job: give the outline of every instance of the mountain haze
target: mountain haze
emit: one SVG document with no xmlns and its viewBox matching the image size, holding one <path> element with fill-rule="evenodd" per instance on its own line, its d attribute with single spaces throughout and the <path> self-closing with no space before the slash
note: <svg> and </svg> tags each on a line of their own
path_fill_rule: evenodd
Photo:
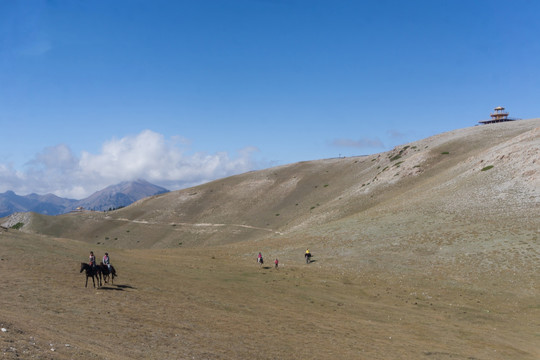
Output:
<svg viewBox="0 0 540 360">
<path fill-rule="evenodd" d="M 152 184 L 144 180 L 140 179 L 136 181 L 127 181 L 111 186 L 99 191 L 84 199 L 77 202 L 75 207 L 82 207 L 89 210 L 102 211 L 124 207 L 136 201 L 146 197 L 168 192 L 169 190 Z"/>
<path fill-rule="evenodd" d="M 88 209 L 99 211 L 103 211 L 126 206 L 145 197 L 167 192 L 167 189 L 151 184 L 144 180 L 140 179 L 136 181 L 128 181 L 110 186 L 91 195 L 90 197 L 80 200 L 61 198 L 52 194 L 41 195 L 33 194 L 22 196 L 17 195 L 12 191 L 8 191 L 0 195 L 0 217 L 4 217 L 16 212 L 33 212 L 48 215 L 57 215 L 66 213 L 81 207 Z"/>
<path fill-rule="evenodd" d="M 64 213 L 73 207 L 77 200 L 71 199 L 61 198 L 51 194 L 44 195 L 32 194 L 24 196 L 20 196 L 11 191 L 7 191 L 7 192 L 0 194 L 0 217 L 4 217 L 17 212 L 26 212 L 30 211 L 48 215 L 56 215 Z"/>
</svg>

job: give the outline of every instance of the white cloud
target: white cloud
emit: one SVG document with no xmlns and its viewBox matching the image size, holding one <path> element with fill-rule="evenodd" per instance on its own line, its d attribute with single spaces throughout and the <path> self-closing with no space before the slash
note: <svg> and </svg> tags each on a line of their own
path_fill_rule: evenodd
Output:
<svg viewBox="0 0 540 360">
<path fill-rule="evenodd" d="M 174 190 L 192 186 L 220 178 L 252 170 L 255 166 L 252 156 L 258 149 L 250 147 L 241 150 L 235 159 L 225 152 L 210 154 L 200 152 L 188 155 L 187 149 L 181 147 L 189 144 L 188 140 L 178 137 L 167 139 L 161 134 L 146 130 L 137 135 L 110 140 L 103 145 L 100 153 L 94 154 L 84 150 L 79 158 L 75 156 L 69 147 L 63 144 L 46 148 L 29 161 L 24 172 L 16 172 L 11 166 L 0 164 L 0 192 L 11 190 L 23 195 L 33 192 L 41 194 L 53 193 L 59 196 L 79 199 L 90 195 L 94 192 L 114 183 L 142 178 L 152 183 Z"/>
<path fill-rule="evenodd" d="M 77 165 L 78 159 L 73 154 L 70 148 L 64 144 L 48 147 L 47 147 L 40 153 L 36 154 L 34 159 L 28 162 L 28 165 L 37 168 L 41 168 L 48 171 L 69 171 Z"/>
<path fill-rule="evenodd" d="M 16 171 L 11 165 L 0 164 L 0 191 L 3 187 L 3 191 L 15 189 L 18 185 L 20 181 L 21 174 Z"/>
</svg>

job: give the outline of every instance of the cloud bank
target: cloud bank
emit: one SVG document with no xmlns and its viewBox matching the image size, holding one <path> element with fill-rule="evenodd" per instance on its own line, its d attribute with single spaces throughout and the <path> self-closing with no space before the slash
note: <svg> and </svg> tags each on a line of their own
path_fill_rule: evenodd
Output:
<svg viewBox="0 0 540 360">
<path fill-rule="evenodd" d="M 84 151 L 78 158 L 67 145 L 62 144 L 45 148 L 26 164 L 24 171 L 18 171 L 8 164 L 0 164 L 0 192 L 11 190 L 23 196 L 32 192 L 40 194 L 52 193 L 58 196 L 77 199 L 81 199 L 107 186 L 124 181 L 143 179 L 171 190 L 175 190 L 192 186 L 220 178 L 252 170 L 256 167 L 251 155 L 258 150 L 253 147 L 242 149 L 233 159 L 226 151 L 213 154 L 200 153 L 189 153 L 186 147 L 189 143 L 184 139 L 177 137 L 166 139 L 163 135 L 146 129 L 137 135 L 110 140 L 103 145 L 100 153 L 94 154 Z"/>
</svg>

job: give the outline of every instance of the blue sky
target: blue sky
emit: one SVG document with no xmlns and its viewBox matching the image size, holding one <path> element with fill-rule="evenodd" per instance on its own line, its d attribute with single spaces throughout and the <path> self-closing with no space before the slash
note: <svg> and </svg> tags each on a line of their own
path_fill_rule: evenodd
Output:
<svg viewBox="0 0 540 360">
<path fill-rule="evenodd" d="M 48 193 L 79 199 L 108 185 L 138 178 L 175 190 L 237 173 L 307 160 L 378 153 L 395 146 L 454 129 L 472 126 L 487 118 L 494 106 L 504 105 L 515 118 L 539 118 L 540 50 L 540 1 L 480 1 L 466 0 L 384 1 L 253 0 L 145 1 L 130 0 L 104 1 L 16 1 L 0 0 L 0 123 L 3 137 L 0 141 L 0 192 L 12 190 L 19 194 Z"/>
</svg>

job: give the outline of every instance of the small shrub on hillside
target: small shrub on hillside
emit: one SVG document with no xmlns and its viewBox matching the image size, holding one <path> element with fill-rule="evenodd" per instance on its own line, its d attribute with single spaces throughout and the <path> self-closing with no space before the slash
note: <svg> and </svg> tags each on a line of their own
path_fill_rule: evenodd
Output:
<svg viewBox="0 0 540 360">
<path fill-rule="evenodd" d="M 24 223 L 20 222 L 17 223 L 10 228 L 18 230 L 21 229 L 24 225 Z"/>
<path fill-rule="evenodd" d="M 406 146 L 400 150 L 398 154 L 390 158 L 390 161 L 394 161 L 400 158 L 401 158 L 401 157 L 405 151 L 410 147 L 408 145 Z"/>
<path fill-rule="evenodd" d="M 492 165 L 488 165 L 490 166 L 487 166 L 481 169 L 481 171 L 486 171 L 491 169 L 495 166 Z"/>
</svg>

